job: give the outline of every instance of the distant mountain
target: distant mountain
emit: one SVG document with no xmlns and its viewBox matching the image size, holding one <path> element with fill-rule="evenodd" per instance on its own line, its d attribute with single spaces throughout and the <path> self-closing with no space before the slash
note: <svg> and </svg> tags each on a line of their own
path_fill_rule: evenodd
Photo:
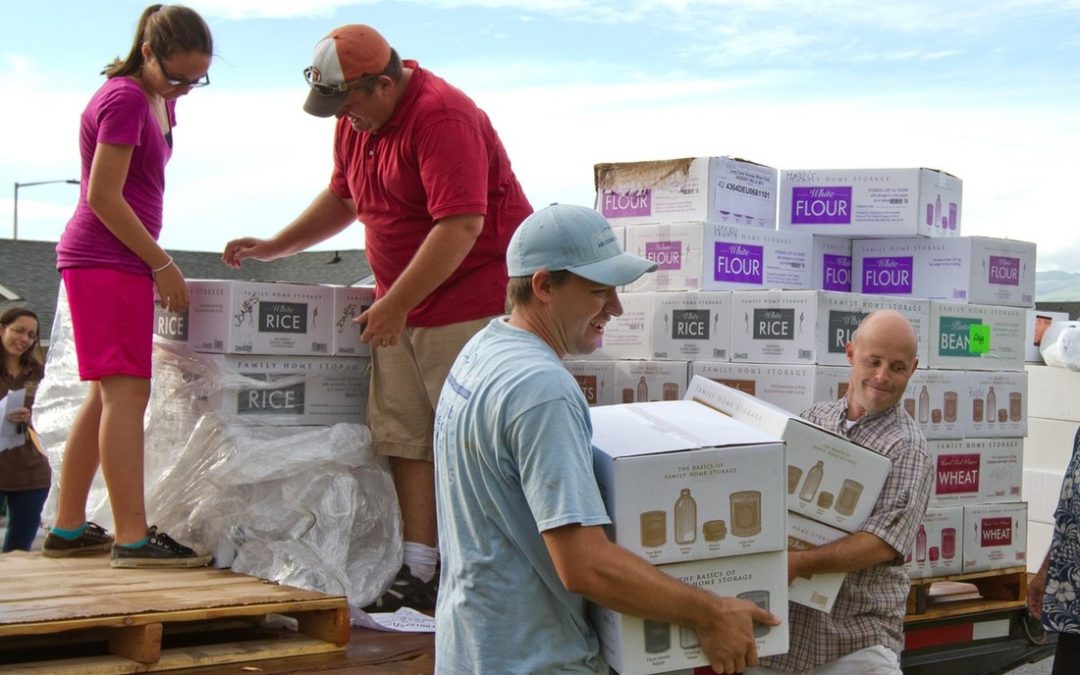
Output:
<svg viewBox="0 0 1080 675">
<path fill-rule="evenodd" d="M 1071 302 L 1080 301 L 1080 273 L 1067 272 L 1058 270 L 1038 271 L 1036 275 L 1036 302 Z"/>
</svg>

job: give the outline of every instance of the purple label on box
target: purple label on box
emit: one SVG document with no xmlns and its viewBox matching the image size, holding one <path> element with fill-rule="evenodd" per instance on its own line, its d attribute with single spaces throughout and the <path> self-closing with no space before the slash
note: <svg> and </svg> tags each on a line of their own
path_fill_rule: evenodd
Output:
<svg viewBox="0 0 1080 675">
<path fill-rule="evenodd" d="M 682 268 L 682 257 L 681 253 L 682 247 L 680 241 L 662 241 L 658 242 L 646 242 L 645 247 L 645 258 L 658 264 L 658 270 L 678 270 Z"/>
<path fill-rule="evenodd" d="M 823 266 L 822 289 L 829 291 L 851 292 L 851 256 L 825 254 L 823 258 Z"/>
<path fill-rule="evenodd" d="M 717 241 L 714 246 L 713 269 L 713 280 L 718 281 L 753 284 L 763 284 L 763 247 L 736 243 Z"/>
<path fill-rule="evenodd" d="M 830 187 L 793 187 L 791 207 L 791 224 L 851 224 L 852 188 L 848 186 L 832 186 Z"/>
<path fill-rule="evenodd" d="M 627 192 L 603 191 L 601 198 L 601 213 L 608 218 L 651 216 L 651 189 L 645 188 L 638 190 L 632 190 Z"/>
<path fill-rule="evenodd" d="M 862 292 L 870 294 L 911 294 L 913 285 L 913 258 L 909 256 L 895 257 L 864 258 L 862 268 Z"/>
<path fill-rule="evenodd" d="M 999 256 L 989 256 L 988 282 L 992 284 L 1004 285 L 1019 286 L 1020 282 L 1020 259 L 1018 258 Z"/>
</svg>

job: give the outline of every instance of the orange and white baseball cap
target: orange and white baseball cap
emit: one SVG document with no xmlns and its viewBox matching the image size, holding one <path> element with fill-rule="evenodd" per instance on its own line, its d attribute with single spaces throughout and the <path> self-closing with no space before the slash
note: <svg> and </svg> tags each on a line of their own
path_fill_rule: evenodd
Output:
<svg viewBox="0 0 1080 675">
<path fill-rule="evenodd" d="M 381 73 L 389 63 L 392 49 L 382 35 L 368 25 L 352 24 L 334 29 L 315 46 L 312 65 L 305 70 L 305 77 L 311 89 L 303 107 L 306 112 L 318 117 L 329 117 L 335 114 L 349 97 L 349 85 L 364 77 Z"/>
</svg>

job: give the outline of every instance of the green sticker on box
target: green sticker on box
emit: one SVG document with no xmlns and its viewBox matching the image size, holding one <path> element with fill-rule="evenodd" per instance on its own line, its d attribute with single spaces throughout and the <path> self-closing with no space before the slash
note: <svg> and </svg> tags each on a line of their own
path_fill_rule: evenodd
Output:
<svg viewBox="0 0 1080 675">
<path fill-rule="evenodd" d="M 991 329 L 989 325 L 979 324 L 973 324 L 969 326 L 969 351 L 974 354 L 985 354 L 989 352 L 990 348 L 990 335 Z"/>
</svg>

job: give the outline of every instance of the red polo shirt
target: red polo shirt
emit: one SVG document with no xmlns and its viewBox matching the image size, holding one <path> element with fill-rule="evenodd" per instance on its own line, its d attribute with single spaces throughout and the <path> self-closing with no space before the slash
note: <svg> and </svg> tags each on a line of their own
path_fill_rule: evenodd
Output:
<svg viewBox="0 0 1080 675">
<path fill-rule="evenodd" d="M 410 326 L 439 326 L 503 313 L 507 279 L 505 253 L 511 234 L 532 209 L 512 171 L 507 153 L 485 113 L 465 94 L 411 61 L 403 62 L 414 72 L 390 120 L 375 132 L 356 132 L 345 118 L 338 120 L 335 137 L 335 166 L 329 189 L 340 198 L 354 200 L 358 217 L 365 227 L 366 253 L 377 282 L 376 297 L 382 297 L 402 273 L 437 221 L 450 216 L 484 214 L 483 230 L 466 258 L 444 283 L 412 310 L 406 323 Z"/>
</svg>

